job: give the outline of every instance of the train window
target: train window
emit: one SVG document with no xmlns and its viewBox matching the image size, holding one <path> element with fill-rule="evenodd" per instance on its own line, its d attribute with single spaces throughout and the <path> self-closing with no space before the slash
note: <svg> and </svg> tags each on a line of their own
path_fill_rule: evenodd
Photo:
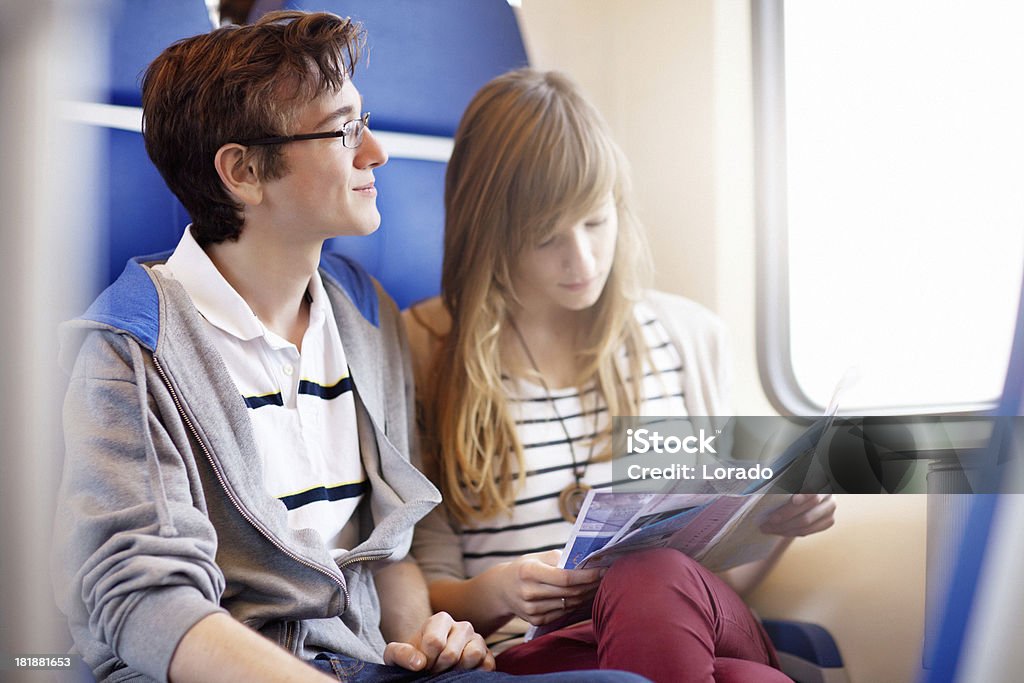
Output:
<svg viewBox="0 0 1024 683">
<path fill-rule="evenodd" d="M 997 399 L 1005 376 L 1021 283 L 1024 240 L 1024 93 L 1018 85 L 1024 57 L 1024 5 L 995 0 L 961 3 L 819 0 L 752 0 L 753 18 L 759 261 L 759 364 L 766 391 L 779 411 L 795 414 L 818 413 L 840 378 L 852 370 L 858 379 L 845 398 L 845 411 L 882 414 L 986 409 Z"/>
</svg>

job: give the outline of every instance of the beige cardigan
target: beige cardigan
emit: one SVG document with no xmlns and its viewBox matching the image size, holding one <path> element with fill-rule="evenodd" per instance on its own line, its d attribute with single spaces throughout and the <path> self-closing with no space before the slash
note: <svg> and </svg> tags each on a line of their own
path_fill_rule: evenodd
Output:
<svg viewBox="0 0 1024 683">
<path fill-rule="evenodd" d="M 682 297 L 655 291 L 647 291 L 644 301 L 653 310 L 668 332 L 679 353 L 684 369 L 684 401 L 689 416 L 725 416 L 729 414 L 728 395 L 728 355 L 723 325 L 719 318 L 701 305 Z M 412 550 L 429 582 L 443 578 L 466 579 L 455 522 L 446 514 L 443 503 L 417 525 Z M 412 353 L 416 386 L 425 386 L 435 356 L 440 350 L 442 337 L 450 331 L 450 318 L 439 296 L 416 305 L 402 313 Z"/>
</svg>

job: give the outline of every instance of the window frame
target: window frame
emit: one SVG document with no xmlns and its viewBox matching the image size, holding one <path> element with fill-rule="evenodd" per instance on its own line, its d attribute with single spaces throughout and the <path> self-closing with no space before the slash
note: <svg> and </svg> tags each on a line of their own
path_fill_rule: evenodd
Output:
<svg viewBox="0 0 1024 683">
<path fill-rule="evenodd" d="M 814 401 L 800 386 L 793 367 L 790 325 L 787 133 L 784 0 L 751 0 L 752 87 L 753 91 L 755 238 L 756 248 L 756 356 L 761 385 L 771 405 L 783 415 L 810 416 L 823 414 L 825 406 Z M 934 414 L 971 416 L 991 414 L 998 404 L 998 400 L 957 404 L 874 406 L 869 411 L 874 415 L 923 415 Z"/>
</svg>

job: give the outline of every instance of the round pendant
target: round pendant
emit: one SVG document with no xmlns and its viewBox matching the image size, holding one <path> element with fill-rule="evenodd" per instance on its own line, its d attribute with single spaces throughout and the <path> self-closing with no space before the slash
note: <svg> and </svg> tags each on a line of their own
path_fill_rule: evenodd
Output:
<svg viewBox="0 0 1024 683">
<path fill-rule="evenodd" d="M 565 487 L 559 495 L 558 505 L 562 516 L 565 520 L 571 523 L 575 523 L 581 509 L 587 493 L 592 487 L 582 482 L 575 482 Z"/>
</svg>

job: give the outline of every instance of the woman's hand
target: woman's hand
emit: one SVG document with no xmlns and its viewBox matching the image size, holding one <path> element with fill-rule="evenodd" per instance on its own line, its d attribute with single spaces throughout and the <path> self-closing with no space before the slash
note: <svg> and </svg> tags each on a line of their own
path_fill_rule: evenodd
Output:
<svg viewBox="0 0 1024 683">
<path fill-rule="evenodd" d="M 562 551 L 552 550 L 545 552 L 525 555 L 509 562 L 497 565 L 490 570 L 507 610 L 534 625 L 541 625 L 557 619 L 591 598 L 605 570 L 599 569 L 568 570 L 557 567 Z"/>
<path fill-rule="evenodd" d="M 830 494 L 793 494 L 789 500 L 768 516 L 760 528 L 763 533 L 781 536 L 767 557 L 723 572 L 719 575 L 740 595 L 744 596 L 758 586 L 775 565 L 783 553 L 790 545 L 795 537 L 810 535 L 827 529 L 834 525 L 835 501 Z"/>
<path fill-rule="evenodd" d="M 807 536 L 828 529 L 834 525 L 836 504 L 831 494 L 801 494 L 794 495 L 776 511 L 771 514 L 761 526 L 761 532 L 787 537 Z"/>
</svg>

